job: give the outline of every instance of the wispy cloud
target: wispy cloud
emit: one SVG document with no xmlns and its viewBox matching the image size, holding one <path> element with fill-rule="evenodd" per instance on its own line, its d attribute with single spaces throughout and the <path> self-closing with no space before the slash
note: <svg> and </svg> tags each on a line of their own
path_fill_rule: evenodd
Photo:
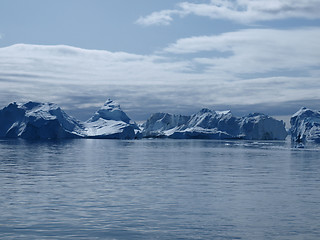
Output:
<svg viewBox="0 0 320 240">
<path fill-rule="evenodd" d="M 248 29 L 226 33 L 219 35 L 194 37 L 181 39 L 165 48 L 164 51 L 176 54 L 184 54 L 215 51 L 218 52 L 226 52 L 229 54 L 224 57 L 215 57 L 213 52 L 212 57 L 200 58 L 195 57 L 193 60 L 198 63 L 206 65 L 208 71 L 216 73 L 220 71 L 225 73 L 230 72 L 234 75 L 248 73 L 262 73 L 281 70 L 290 71 L 296 70 L 301 71 L 306 69 L 320 66 L 320 45 L 317 43 L 320 38 L 320 28 L 305 28 L 301 29 L 287 30 L 263 29 Z"/>
<path fill-rule="evenodd" d="M 153 25 L 168 25 L 173 21 L 173 17 L 171 16 L 178 15 L 183 15 L 183 11 L 173 10 L 162 10 L 164 11 L 154 12 L 149 15 L 145 17 L 141 17 L 135 22 L 138 24 L 146 26 Z"/>
<path fill-rule="evenodd" d="M 177 16 L 182 17 L 189 15 L 195 15 L 204 17 L 208 17 L 212 19 L 223 19 L 245 24 L 256 23 L 254 22 L 276 20 L 290 18 L 315 19 L 319 19 L 320 5 L 318 0 L 305 0 L 303 1 L 289 0 L 212 0 L 205 3 L 182 2 L 177 5 L 176 9 L 170 10 L 163 10 L 158 12 L 154 12 L 144 17 L 140 17 L 136 23 L 144 25 L 168 25 L 173 21 L 173 17 Z"/>
</svg>

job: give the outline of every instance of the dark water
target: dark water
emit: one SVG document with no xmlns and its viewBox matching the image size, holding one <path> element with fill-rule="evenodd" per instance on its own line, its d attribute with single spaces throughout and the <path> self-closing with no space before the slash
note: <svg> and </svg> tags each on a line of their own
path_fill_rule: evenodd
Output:
<svg viewBox="0 0 320 240">
<path fill-rule="evenodd" d="M 300 239 L 320 239 L 320 148 L 300 149 L 291 149 L 289 142 L 255 142 L 233 141 L 179 140 L 139 140 L 135 141 L 93 140 L 80 140 L 37 142 L 18 140 L 0 140 L 0 239 Z"/>
</svg>

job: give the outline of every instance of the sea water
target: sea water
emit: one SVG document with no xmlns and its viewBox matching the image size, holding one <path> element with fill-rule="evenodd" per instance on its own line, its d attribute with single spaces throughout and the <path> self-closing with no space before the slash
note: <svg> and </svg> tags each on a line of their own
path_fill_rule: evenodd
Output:
<svg viewBox="0 0 320 240">
<path fill-rule="evenodd" d="M 128 141 L 109 140 L 79 139 L 78 140 L 48 141 L 0 140 L 0 239 L 171 239 L 320 239 L 320 148 L 316 146 L 302 149 L 292 148 L 289 141 L 224 141 L 149 139 Z"/>
</svg>

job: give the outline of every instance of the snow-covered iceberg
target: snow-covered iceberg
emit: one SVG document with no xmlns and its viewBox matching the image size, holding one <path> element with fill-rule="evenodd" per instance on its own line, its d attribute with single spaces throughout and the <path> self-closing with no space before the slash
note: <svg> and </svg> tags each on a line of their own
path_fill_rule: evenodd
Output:
<svg viewBox="0 0 320 240">
<path fill-rule="evenodd" d="M 291 126 L 290 133 L 291 131 L 291 138 L 293 142 L 300 143 L 311 142 L 320 143 L 320 111 L 317 111 L 313 110 L 303 107 L 292 116 L 290 120 Z"/>
<path fill-rule="evenodd" d="M 66 114 L 61 108 L 54 104 L 50 103 L 29 102 L 24 104 L 20 104 L 13 102 L 6 107 L 0 110 L 0 138 L 16 138 L 18 137 L 28 139 L 51 139 L 70 138 L 83 137 L 83 129 L 84 127 L 82 123 Z"/>
<path fill-rule="evenodd" d="M 127 115 L 120 107 L 120 105 L 108 99 L 104 105 L 86 122 L 82 122 L 68 115 L 56 105 L 51 103 L 45 103 L 29 102 L 24 104 L 12 103 L 0 111 L 0 138 L 50 139 L 73 138 L 95 138 L 118 139 L 131 139 L 143 137 L 161 137 L 181 139 L 197 138 L 206 139 L 227 139 L 270 140 L 283 140 L 287 135 L 284 123 L 266 115 L 257 113 L 248 115 L 240 118 L 233 116 L 230 111 L 214 111 L 207 109 L 203 109 L 197 113 L 190 116 L 177 115 L 165 113 L 157 113 L 152 115 L 142 126 L 143 131 Z M 312 128 L 310 133 L 317 133 L 316 129 Z"/>
<path fill-rule="evenodd" d="M 136 137 L 136 133 L 139 128 L 127 115 L 120 107 L 120 105 L 109 99 L 108 99 L 104 105 L 87 121 L 84 123 L 85 127 L 85 136 L 89 138 L 97 138 L 120 139 L 132 139 Z"/>
<path fill-rule="evenodd" d="M 138 135 L 139 129 L 137 125 L 121 110 L 120 106 L 109 99 L 102 108 L 97 111 L 88 121 L 82 122 L 68 115 L 55 104 L 49 103 L 28 102 L 24 104 L 12 103 L 0 111 L 0 138 L 13 138 L 36 139 L 51 139 L 74 138 L 98 138 L 121 139 L 133 139 Z"/>
<path fill-rule="evenodd" d="M 207 109 L 202 109 L 201 111 L 191 116 L 174 115 L 166 113 L 158 113 L 154 114 L 142 125 L 143 129 L 142 133 L 144 137 L 164 137 L 182 139 L 194 138 L 209 139 L 232 139 L 265 140 L 282 140 L 286 138 L 287 134 L 284 122 L 275 119 L 266 115 L 258 113 L 250 114 L 244 117 L 239 118 L 232 115 L 231 111 L 214 111 Z"/>
</svg>

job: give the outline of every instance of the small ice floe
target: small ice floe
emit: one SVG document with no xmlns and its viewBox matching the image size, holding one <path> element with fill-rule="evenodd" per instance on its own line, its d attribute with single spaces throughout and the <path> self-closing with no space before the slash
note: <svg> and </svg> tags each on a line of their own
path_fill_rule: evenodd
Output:
<svg viewBox="0 0 320 240">
<path fill-rule="evenodd" d="M 301 148 L 299 149 L 304 148 L 305 148 L 304 144 L 302 143 L 297 143 L 295 146 L 295 148 Z"/>
</svg>

